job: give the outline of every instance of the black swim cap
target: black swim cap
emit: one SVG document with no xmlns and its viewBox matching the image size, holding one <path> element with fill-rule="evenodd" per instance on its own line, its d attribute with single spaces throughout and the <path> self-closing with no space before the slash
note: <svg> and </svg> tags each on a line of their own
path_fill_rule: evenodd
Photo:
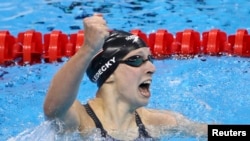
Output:
<svg viewBox="0 0 250 141">
<path fill-rule="evenodd" d="M 120 60 L 127 55 L 130 51 L 135 50 L 142 47 L 148 47 L 146 43 L 140 38 L 139 37 L 128 32 L 117 30 L 113 30 L 115 31 L 111 31 L 109 36 L 105 41 L 102 49 L 92 60 L 89 65 L 87 69 L 87 75 L 92 82 L 96 83 L 99 88 L 113 72 L 114 72 L 118 65 Z"/>
</svg>

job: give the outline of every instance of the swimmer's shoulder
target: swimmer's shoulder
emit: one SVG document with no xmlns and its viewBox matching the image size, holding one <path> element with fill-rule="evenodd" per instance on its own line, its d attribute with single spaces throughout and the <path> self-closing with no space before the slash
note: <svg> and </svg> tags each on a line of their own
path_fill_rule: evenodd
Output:
<svg viewBox="0 0 250 141">
<path fill-rule="evenodd" d="M 79 131 L 85 132 L 86 131 L 93 130 L 91 129 L 95 128 L 95 124 L 92 119 L 88 114 L 84 106 L 84 104 L 77 100 L 76 100 L 73 105 L 73 109 L 74 107 L 76 112 L 77 111 L 79 118 Z"/>
</svg>

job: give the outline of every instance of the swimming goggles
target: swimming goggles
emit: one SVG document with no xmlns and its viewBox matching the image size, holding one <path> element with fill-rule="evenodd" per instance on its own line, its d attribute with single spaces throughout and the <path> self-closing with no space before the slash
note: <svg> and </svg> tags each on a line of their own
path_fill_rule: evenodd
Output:
<svg viewBox="0 0 250 141">
<path fill-rule="evenodd" d="M 134 55 L 136 56 L 132 56 L 125 60 L 120 60 L 119 63 L 123 63 L 130 66 L 135 67 L 139 67 L 144 63 L 147 61 L 151 61 L 149 62 L 153 63 L 153 60 L 152 55 L 148 55 L 147 59 L 144 60 L 142 56 L 138 55 Z"/>
</svg>

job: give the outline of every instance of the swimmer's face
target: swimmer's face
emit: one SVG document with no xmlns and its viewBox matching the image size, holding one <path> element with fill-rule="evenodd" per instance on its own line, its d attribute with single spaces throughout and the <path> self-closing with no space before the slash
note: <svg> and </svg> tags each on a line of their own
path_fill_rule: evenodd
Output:
<svg viewBox="0 0 250 141">
<path fill-rule="evenodd" d="M 155 67 L 151 61 L 151 57 L 150 59 L 151 54 L 149 48 L 143 47 L 145 48 L 140 48 L 132 51 L 125 56 L 113 74 L 116 88 L 117 86 L 118 93 L 119 93 L 125 98 L 123 99 L 137 107 L 143 106 L 147 105 L 148 101 L 151 95 L 150 91 L 150 87 L 152 80 L 152 76 L 155 71 Z"/>
</svg>

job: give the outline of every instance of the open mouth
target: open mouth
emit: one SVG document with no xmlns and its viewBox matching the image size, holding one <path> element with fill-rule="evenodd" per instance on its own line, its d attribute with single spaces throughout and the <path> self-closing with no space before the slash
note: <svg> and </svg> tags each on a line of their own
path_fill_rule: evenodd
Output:
<svg viewBox="0 0 250 141">
<path fill-rule="evenodd" d="M 151 82 L 151 80 L 146 80 L 148 81 L 145 81 L 139 85 L 139 90 L 142 96 L 143 95 L 145 97 L 150 97 L 150 93 L 149 89 Z"/>
</svg>

